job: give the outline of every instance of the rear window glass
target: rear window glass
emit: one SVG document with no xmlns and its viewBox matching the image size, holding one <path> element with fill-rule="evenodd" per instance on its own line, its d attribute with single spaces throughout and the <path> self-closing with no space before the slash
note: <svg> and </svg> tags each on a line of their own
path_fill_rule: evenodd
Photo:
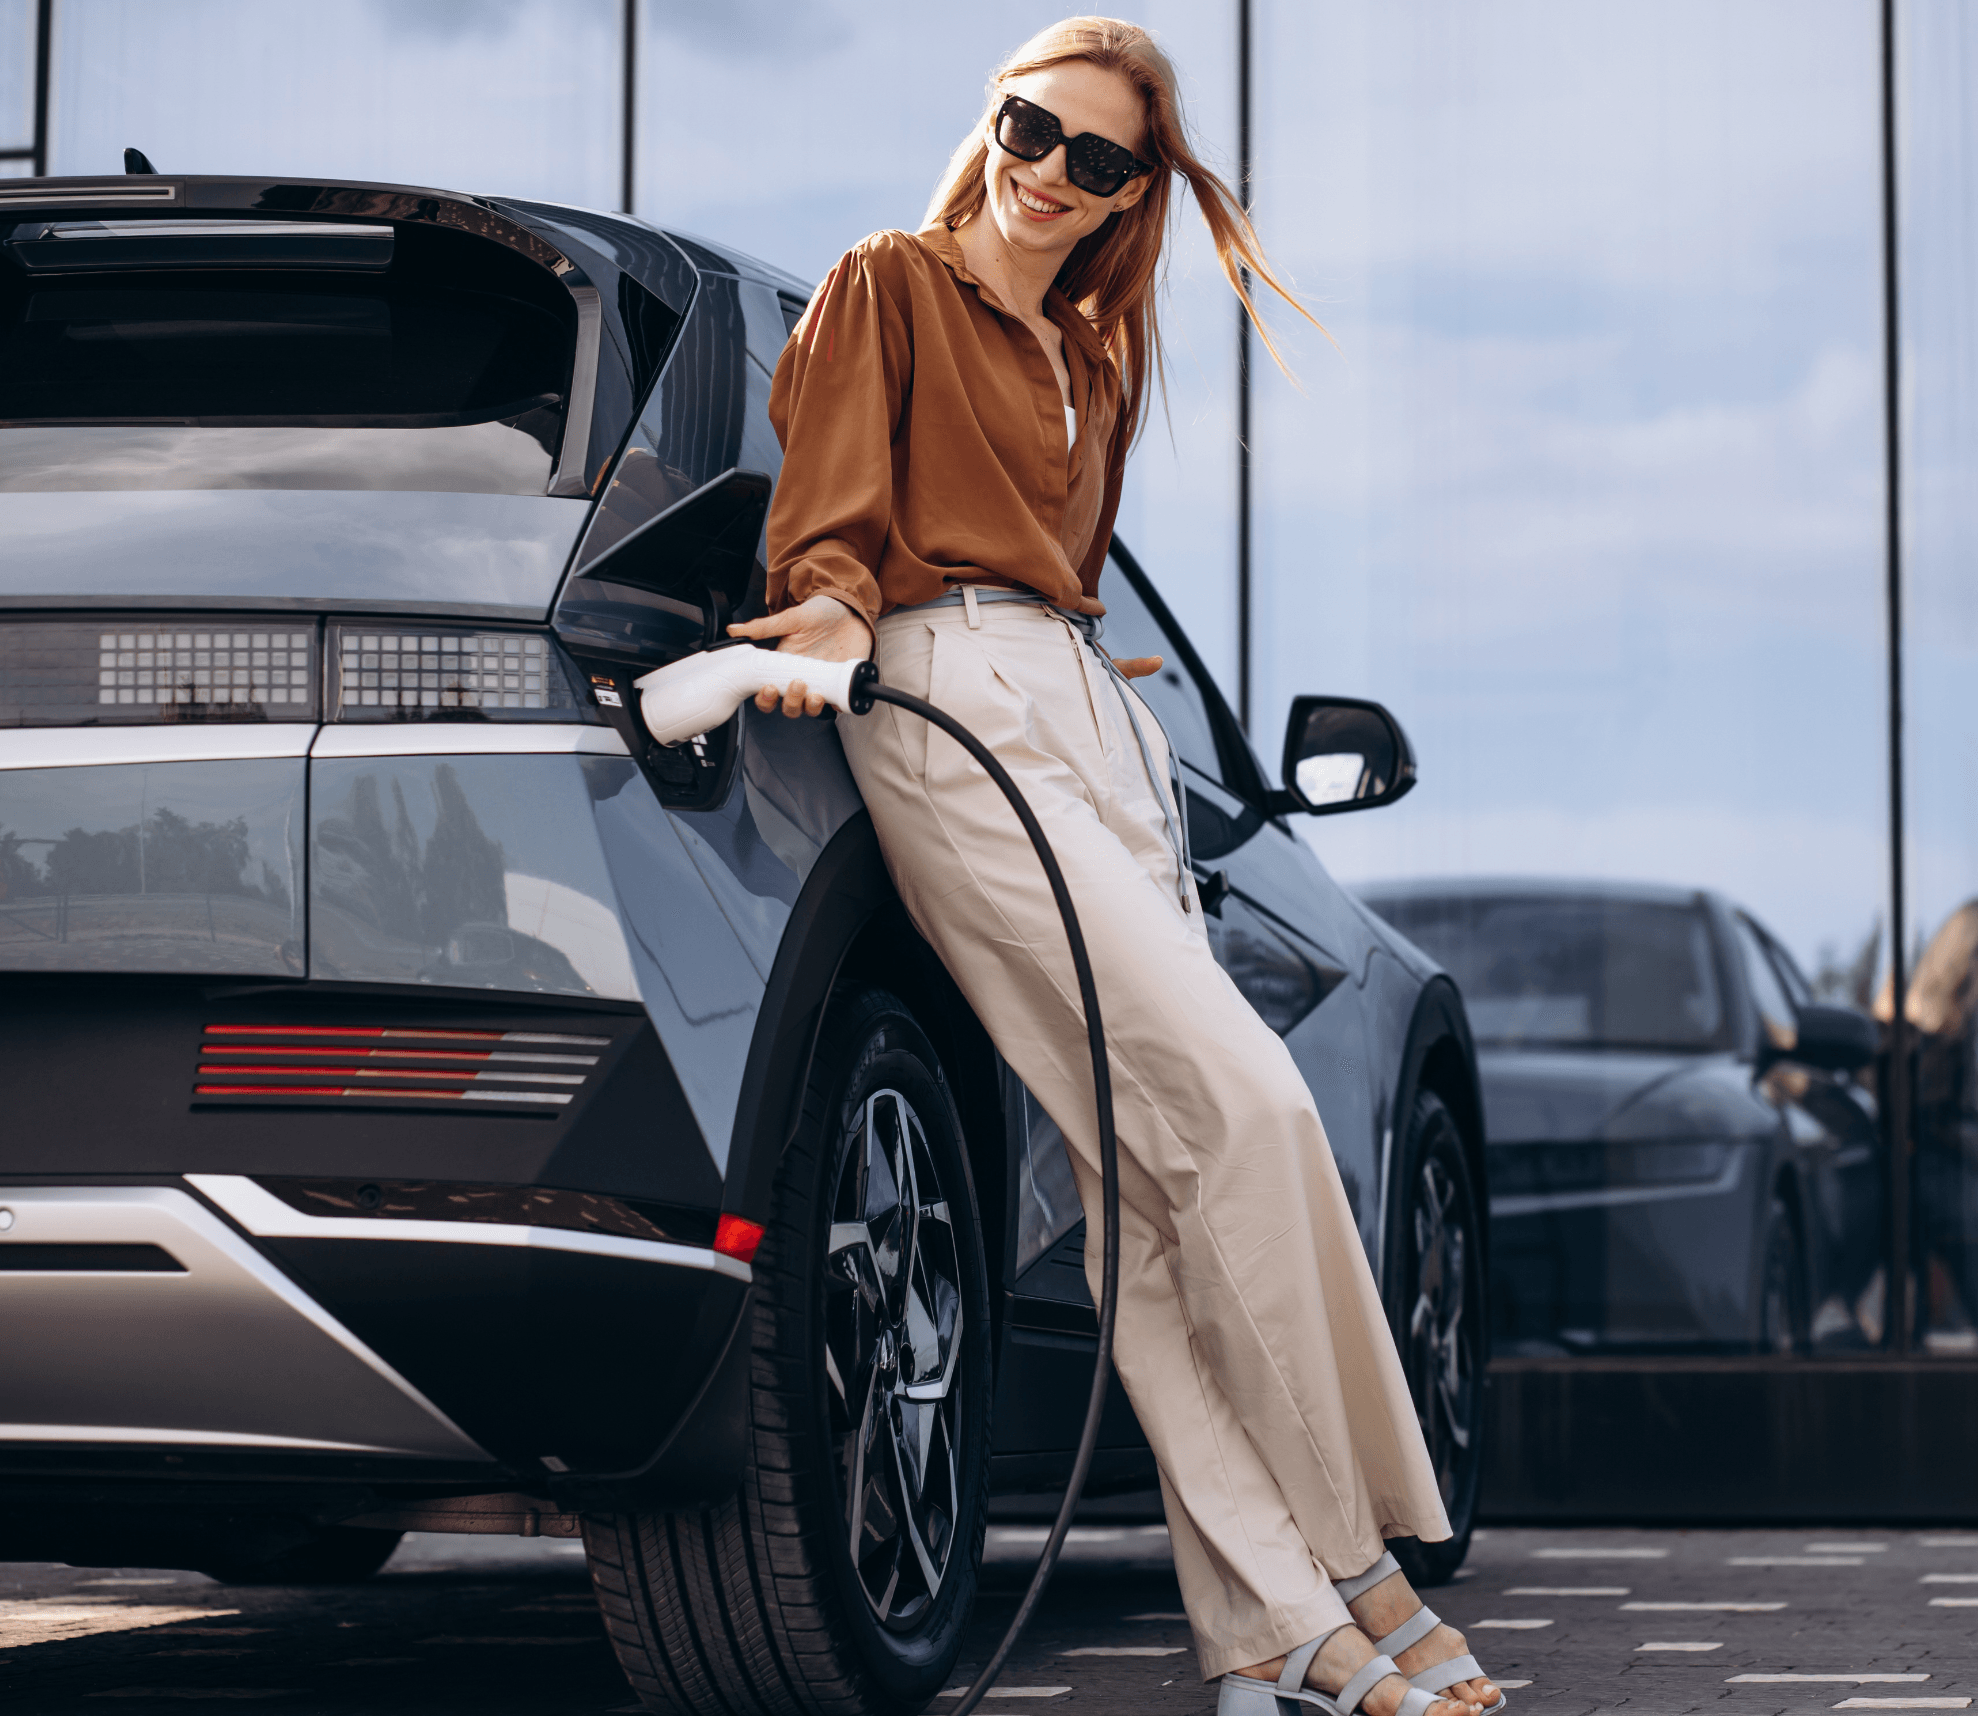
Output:
<svg viewBox="0 0 1978 1716">
<path fill-rule="evenodd" d="M 402 233 L 388 272 L 342 273 L 294 269 L 113 269 L 63 275 L 0 267 L 0 490 L 246 487 L 395 488 L 540 493 L 548 487 L 560 438 L 575 336 L 566 296 L 544 271 L 488 243 L 407 242 Z"/>
</svg>

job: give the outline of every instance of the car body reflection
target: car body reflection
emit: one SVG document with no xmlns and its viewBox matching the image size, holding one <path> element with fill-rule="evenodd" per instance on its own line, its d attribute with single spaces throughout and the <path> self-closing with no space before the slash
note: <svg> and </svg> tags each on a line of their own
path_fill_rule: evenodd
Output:
<svg viewBox="0 0 1978 1716">
<path fill-rule="evenodd" d="M 1837 1019 L 1851 1046 L 1837 1053 L 1822 1034 L 1837 1026 L 1836 1009 L 1820 1008 L 1791 958 L 1751 916 L 1711 892 L 1594 882 L 1463 880 L 1368 886 L 1362 899 L 1457 977 L 1477 1036 L 1489 1144 L 1495 1349 L 1500 1355 L 1843 1350 L 1873 1347 L 1883 1338 L 1885 1284 L 1878 1262 L 1883 1185 L 1866 1021 Z"/>
<path fill-rule="evenodd" d="M 0 972 L 75 970 L 295 975 L 302 971 L 301 838 L 305 796 L 303 759 L 299 757 L 116 765 L 84 771 L 65 767 L 7 770 L 0 788 Z"/>
</svg>

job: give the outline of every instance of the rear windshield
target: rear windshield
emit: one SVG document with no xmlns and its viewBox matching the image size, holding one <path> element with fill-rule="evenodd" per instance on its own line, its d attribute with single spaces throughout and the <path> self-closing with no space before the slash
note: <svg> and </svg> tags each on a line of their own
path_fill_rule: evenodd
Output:
<svg viewBox="0 0 1978 1716">
<path fill-rule="evenodd" d="M 1700 1050 L 1722 1046 L 1725 1023 L 1709 925 L 1700 906 L 1568 896 L 1370 896 L 1367 904 L 1444 966 L 1460 987 L 1476 1040 L 1492 1045 Z"/>
<path fill-rule="evenodd" d="M 487 241 L 402 228 L 382 270 L 356 272 L 290 268 L 146 268 L 141 265 L 31 272 L 15 253 L 0 270 L 0 490 L 258 488 L 382 488 L 542 494 L 549 485 L 561 434 L 575 338 L 567 295 L 543 269 Z"/>
</svg>

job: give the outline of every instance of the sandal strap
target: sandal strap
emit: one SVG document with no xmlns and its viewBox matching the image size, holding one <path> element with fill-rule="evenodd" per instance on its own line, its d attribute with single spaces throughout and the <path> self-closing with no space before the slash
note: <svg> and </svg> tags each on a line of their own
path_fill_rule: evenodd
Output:
<svg viewBox="0 0 1978 1716">
<path fill-rule="evenodd" d="M 1331 1633 L 1327 1633 L 1295 1648 L 1287 1654 L 1284 1668 L 1276 1683 L 1277 1696 L 1295 1698 L 1304 1690 L 1304 1680 L 1307 1669 Z"/>
<path fill-rule="evenodd" d="M 1272 1682 L 1254 1679 L 1231 1672 L 1222 1676 L 1217 1704 L 1217 1716 L 1302 1716 L 1301 1705 L 1317 1705 L 1321 1710 L 1327 1707 L 1318 1703 L 1319 1695 L 1308 1690 L 1294 1695 L 1283 1694 Z"/>
<path fill-rule="evenodd" d="M 1333 1695 L 1334 1703 L 1343 1716 L 1349 1716 L 1360 1707 L 1361 1699 L 1388 1676 L 1399 1675 L 1399 1670 L 1390 1657 L 1377 1654 L 1349 1679 L 1339 1692 Z"/>
<path fill-rule="evenodd" d="M 1435 1695 L 1411 1686 L 1398 1705 L 1394 1716 L 1425 1716 L 1437 1701 Z"/>
<path fill-rule="evenodd" d="M 1387 1635 L 1373 1641 L 1376 1650 L 1391 1655 L 1397 1655 L 1419 1642 L 1441 1624 L 1440 1617 L 1424 1603 L 1414 1614 Z"/>
<path fill-rule="evenodd" d="M 1411 1677 L 1411 1684 L 1433 1693 L 1439 1693 L 1460 1681 L 1485 1678 L 1484 1672 L 1474 1656 L 1470 1654 L 1462 1654 L 1433 1665 Z"/>
<path fill-rule="evenodd" d="M 1366 1572 L 1351 1578 L 1333 1581 L 1334 1588 L 1344 1602 L 1351 1603 L 1364 1593 L 1401 1570 L 1391 1551 L 1384 1553 Z"/>
</svg>

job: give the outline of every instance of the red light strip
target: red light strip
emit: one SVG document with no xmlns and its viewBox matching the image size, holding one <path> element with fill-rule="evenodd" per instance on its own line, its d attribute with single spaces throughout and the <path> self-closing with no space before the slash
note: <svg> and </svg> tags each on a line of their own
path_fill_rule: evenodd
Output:
<svg viewBox="0 0 1978 1716">
<path fill-rule="evenodd" d="M 395 1032 L 383 1027 L 367 1027 L 252 1025 L 207 1025 L 205 1029 L 207 1035 L 250 1036 L 298 1036 L 360 1038 L 378 1038 L 409 1034 L 435 1038 L 499 1041 L 505 1035 L 499 1032 L 462 1030 L 436 1030 L 413 1033 Z"/>
<path fill-rule="evenodd" d="M 287 1046 L 279 1047 L 227 1044 L 206 1046 L 201 1052 L 236 1056 L 265 1056 L 346 1061 L 383 1058 L 423 1061 L 442 1060 L 480 1063 L 497 1061 L 555 1065 L 592 1066 L 597 1063 L 597 1056 L 519 1053 L 512 1051 L 486 1051 L 391 1049 L 321 1049 Z"/>
<path fill-rule="evenodd" d="M 424 1029 L 346 1026 L 238 1024 L 208 1024 L 204 1029 L 208 1036 L 314 1037 L 455 1040 L 549 1044 L 590 1047 L 608 1047 L 609 1037 L 533 1032 L 509 1032 L 463 1029 Z"/>
<path fill-rule="evenodd" d="M 438 1090 L 351 1088 L 338 1086 L 216 1085 L 194 1085 L 194 1095 L 266 1096 L 325 1096 L 341 1098 L 510 1101 L 544 1105 L 564 1105 L 572 1100 L 570 1093 L 499 1090 Z"/>
<path fill-rule="evenodd" d="M 356 1068 L 348 1075 L 366 1079 L 423 1080 L 459 1083 L 485 1080 L 512 1083 L 582 1085 L 584 1074 L 478 1071 L 432 1071 L 392 1068 L 386 1069 Z M 200 1065 L 198 1076 L 265 1077 L 321 1077 L 326 1069 L 315 1067 Z"/>
<path fill-rule="evenodd" d="M 277 1090 L 285 1095 L 345 1096 L 362 1094 L 339 1086 L 288 1086 L 284 1087 L 252 1086 L 196 1085 L 194 1094 L 235 1095 L 265 1095 Z M 409 1092 L 406 1094 L 429 1095 L 452 1094 L 433 1092 Z"/>
</svg>

